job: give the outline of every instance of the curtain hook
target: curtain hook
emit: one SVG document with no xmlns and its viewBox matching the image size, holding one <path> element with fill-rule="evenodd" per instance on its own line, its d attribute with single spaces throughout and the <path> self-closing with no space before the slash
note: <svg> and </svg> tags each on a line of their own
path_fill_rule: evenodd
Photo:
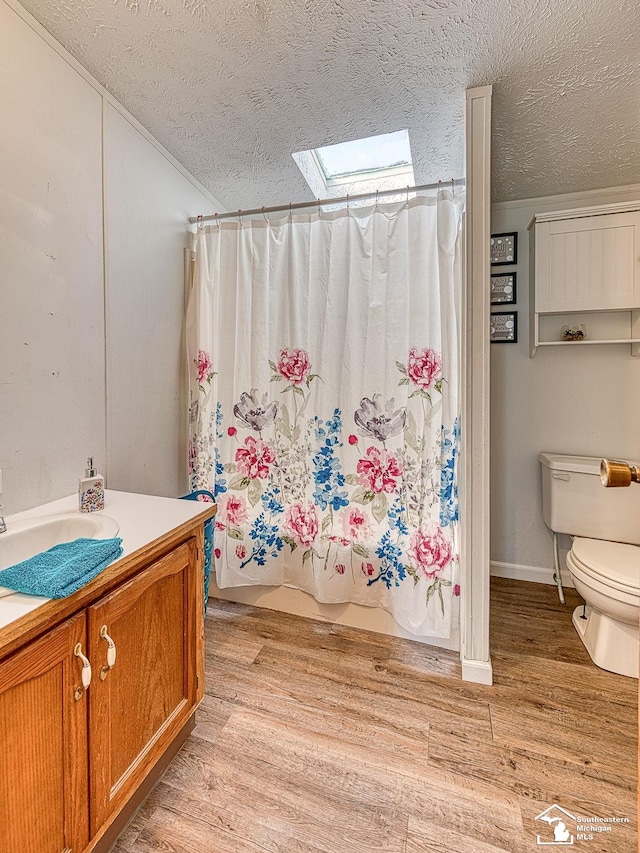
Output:
<svg viewBox="0 0 640 853">
<path fill-rule="evenodd" d="M 407 186 L 407 194 L 406 199 L 407 205 L 409 202 L 409 192 L 410 188 L 408 184 Z"/>
<path fill-rule="evenodd" d="M 289 217 L 291 220 L 292 216 L 292 204 L 290 200 L 289 205 Z"/>
<path fill-rule="evenodd" d="M 317 201 L 317 209 L 318 217 L 320 217 L 321 216 L 320 199 L 318 196 Z"/>
<path fill-rule="evenodd" d="M 451 181 L 451 192 L 453 198 L 454 196 L 454 179 L 452 176 Z"/>
<path fill-rule="evenodd" d="M 220 229 L 220 222 L 218 218 L 218 214 L 217 211 L 214 215 L 216 224 L 218 229 Z"/>
<path fill-rule="evenodd" d="M 375 198 L 375 206 L 377 209 L 379 202 L 379 191 L 380 190 L 376 189 Z"/>
<path fill-rule="evenodd" d="M 264 219 L 267 224 L 269 224 L 269 221 L 266 215 L 265 210 L 265 206 L 262 206 L 262 214 Z"/>
<path fill-rule="evenodd" d="M 243 223 L 242 214 L 242 210 L 240 209 L 238 209 L 238 216 L 240 224 L 241 226 Z"/>
<path fill-rule="evenodd" d="M 197 215 L 197 228 L 199 231 L 203 229 L 203 216 L 201 215 Z"/>
<path fill-rule="evenodd" d="M 350 208 L 350 198 L 348 193 L 347 192 L 346 199 L 346 206 L 348 212 Z"/>
</svg>

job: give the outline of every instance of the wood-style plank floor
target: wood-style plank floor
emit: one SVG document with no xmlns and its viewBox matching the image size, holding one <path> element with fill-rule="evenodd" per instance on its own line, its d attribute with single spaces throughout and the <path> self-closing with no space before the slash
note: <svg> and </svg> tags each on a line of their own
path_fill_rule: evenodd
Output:
<svg viewBox="0 0 640 853">
<path fill-rule="evenodd" d="M 576 838 L 572 849 L 589 853 L 634 853 L 637 849 L 637 681 L 601 671 L 592 664 L 571 624 L 571 612 L 580 599 L 567 589 L 567 606 L 559 605 L 554 587 L 495 579 L 492 588 L 492 655 L 495 685 L 491 688 L 461 682 L 457 654 L 381 635 L 221 601 L 210 604 L 207 620 L 206 694 L 195 731 L 113 849 L 119 853 L 451 853 L 516 853 L 540 850 L 535 837 L 553 841 L 553 828 L 533 818 L 555 802 L 574 816 L 627 817 L 630 824 L 615 824 L 589 841 Z"/>
</svg>

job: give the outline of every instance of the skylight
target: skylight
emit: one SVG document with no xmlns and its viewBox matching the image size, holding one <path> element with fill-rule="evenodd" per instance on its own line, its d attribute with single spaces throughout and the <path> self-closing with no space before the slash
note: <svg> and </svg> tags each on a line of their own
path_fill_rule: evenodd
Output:
<svg viewBox="0 0 640 853">
<path fill-rule="evenodd" d="M 408 130 L 394 132 L 293 153 L 293 157 L 316 197 L 325 198 L 335 195 L 359 194 L 406 187 L 415 184 Z"/>
<path fill-rule="evenodd" d="M 411 154 L 407 129 L 395 132 L 313 149 L 327 182 L 354 176 L 363 177 L 371 173 L 389 169 L 402 169 L 403 171 L 412 166 Z"/>
</svg>

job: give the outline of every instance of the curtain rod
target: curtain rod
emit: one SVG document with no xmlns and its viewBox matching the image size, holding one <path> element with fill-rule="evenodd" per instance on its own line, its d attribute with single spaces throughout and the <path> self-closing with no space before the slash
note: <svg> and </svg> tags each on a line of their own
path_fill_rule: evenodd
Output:
<svg viewBox="0 0 640 853">
<path fill-rule="evenodd" d="M 325 199 L 316 199 L 312 201 L 235 211 L 203 216 L 191 216 L 188 221 L 193 224 L 245 216 L 263 215 L 276 212 L 290 212 L 302 209 L 333 204 L 347 203 L 351 201 L 362 200 L 373 197 L 377 198 L 403 193 L 418 192 L 441 188 L 445 188 L 449 185 L 453 186 L 460 186 L 465 184 L 465 178 L 446 181 L 403 188 L 365 193 Z"/>
</svg>

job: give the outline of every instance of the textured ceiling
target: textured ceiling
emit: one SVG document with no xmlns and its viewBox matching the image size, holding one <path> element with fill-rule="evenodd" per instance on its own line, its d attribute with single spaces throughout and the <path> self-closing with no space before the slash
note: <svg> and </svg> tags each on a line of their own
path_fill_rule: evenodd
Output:
<svg viewBox="0 0 640 853">
<path fill-rule="evenodd" d="M 291 156 L 292 152 L 359 137 L 409 128 L 417 183 L 462 175 L 464 88 L 494 83 L 493 166 L 494 198 L 504 200 L 640 182 L 640 0 L 264 0 L 22 0 L 24 5 L 177 159 L 231 209 L 307 199 L 312 195 Z"/>
</svg>

